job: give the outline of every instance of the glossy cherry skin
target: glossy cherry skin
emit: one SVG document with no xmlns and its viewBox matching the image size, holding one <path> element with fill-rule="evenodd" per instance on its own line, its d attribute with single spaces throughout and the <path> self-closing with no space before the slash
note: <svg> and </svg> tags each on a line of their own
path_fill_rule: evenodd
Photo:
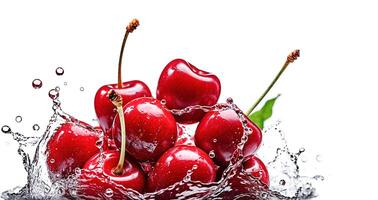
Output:
<svg viewBox="0 0 378 200">
<path fill-rule="evenodd" d="M 105 197 L 106 190 L 110 188 L 113 192 L 112 199 L 129 199 L 119 191 L 124 189 L 116 185 L 122 186 L 127 189 L 131 189 L 140 193 L 143 192 L 144 187 L 145 183 L 145 175 L 135 162 L 130 159 L 131 158 L 126 157 L 124 164 L 123 173 L 119 175 L 114 174 L 114 169 L 117 166 L 120 154 L 118 151 L 112 150 L 108 150 L 103 152 L 103 164 L 101 164 L 101 154 L 99 153 L 95 155 L 87 161 L 82 171 L 78 180 L 77 195 L 82 199 L 88 199 L 96 197 Z"/>
<path fill-rule="evenodd" d="M 261 160 L 255 156 L 249 156 L 243 161 L 242 165 L 238 166 L 237 170 L 233 177 L 229 178 L 228 183 L 229 189 L 221 194 L 219 198 L 227 200 L 240 199 L 246 200 L 255 199 L 261 199 L 259 195 L 262 191 L 266 191 L 269 187 L 269 176 L 267 168 Z M 260 182 L 256 181 L 257 178 Z"/>
<path fill-rule="evenodd" d="M 118 84 L 113 84 L 105 85 L 99 88 L 95 96 L 94 103 L 95 111 L 101 127 L 107 136 L 111 136 L 110 130 L 112 126 L 114 119 L 116 115 L 116 111 L 114 106 L 107 96 L 110 90 L 114 90 L 122 97 L 123 101 L 123 105 L 134 99 L 141 97 L 152 97 L 150 90 L 147 85 L 143 82 L 138 80 L 123 82 L 122 88 L 118 88 Z"/>
<path fill-rule="evenodd" d="M 270 182 L 269 178 L 269 174 L 267 169 L 264 163 L 257 157 L 255 155 L 247 157 L 243 163 L 243 166 L 245 173 L 250 175 L 258 179 L 263 183 L 269 187 Z"/>
<path fill-rule="evenodd" d="M 205 183 L 214 182 L 216 178 L 216 174 L 217 168 L 209 156 L 203 151 L 195 146 L 190 146 L 180 145 L 172 148 L 165 152 L 157 162 L 153 170 L 149 175 L 147 182 L 147 191 L 152 192 L 160 190 L 183 180 L 186 175 L 187 175 L 188 171 L 194 169 L 191 177 L 191 181 L 199 181 Z M 166 199 L 174 197 L 176 193 L 179 193 L 183 191 L 173 190 L 171 193 L 167 194 Z M 197 168 L 193 168 L 194 165 Z"/>
<path fill-rule="evenodd" d="M 201 121 L 198 126 L 196 130 L 195 137 L 195 144 L 206 152 L 214 151 L 215 155 L 214 159 L 217 164 L 223 167 L 228 166 L 230 160 L 237 147 L 240 142 L 244 132 L 244 129 L 241 122 L 238 117 L 237 113 L 233 110 L 229 109 L 230 110 L 218 111 L 211 111 L 206 114 Z M 246 157 L 251 155 L 257 150 L 261 143 L 262 139 L 262 134 L 260 129 L 252 122 L 246 117 L 247 121 L 247 127 L 251 129 L 252 133 L 248 136 L 248 140 L 245 144 L 243 151 L 243 155 Z"/>
<path fill-rule="evenodd" d="M 160 101 L 149 97 L 142 97 L 131 101 L 124 106 L 124 115 L 126 130 L 126 149 L 128 153 L 139 161 L 155 161 L 167 150 L 174 145 L 177 139 L 177 129 L 176 122 L 172 114 L 164 106 Z M 119 116 L 117 116 L 114 122 L 113 131 L 113 135 L 117 146 L 120 147 L 121 143 L 121 133 Z"/>
<path fill-rule="evenodd" d="M 157 88 L 157 100 L 166 99 L 166 106 L 170 109 L 183 109 L 189 106 L 200 105 L 207 106 L 216 104 L 221 92 L 221 85 L 219 79 L 214 75 L 208 72 L 200 70 L 188 62 L 182 59 L 175 59 L 166 65 L 160 76 Z M 179 115 L 174 116 L 179 123 L 194 123 L 199 121 L 204 116 L 204 112 L 200 110 L 196 110 L 189 113 L 178 116 Z"/>
<path fill-rule="evenodd" d="M 66 122 L 59 127 L 54 134 L 47 144 L 47 165 L 50 172 L 52 172 L 52 178 L 55 179 L 58 177 L 65 178 L 74 173 L 75 168 L 82 168 L 88 159 L 92 157 L 95 154 L 99 152 L 99 148 L 95 145 L 100 139 L 100 133 L 95 131 L 95 129 L 85 128 L 86 127 L 90 127 L 89 125 L 83 122 L 79 122 L 80 125 L 70 122 Z M 105 139 L 102 146 L 107 147 L 107 141 Z"/>
</svg>

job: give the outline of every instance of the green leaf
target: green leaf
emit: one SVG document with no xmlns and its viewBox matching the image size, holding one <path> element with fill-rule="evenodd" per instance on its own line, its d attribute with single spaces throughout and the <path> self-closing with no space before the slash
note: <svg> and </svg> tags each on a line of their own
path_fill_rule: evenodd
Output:
<svg viewBox="0 0 378 200">
<path fill-rule="evenodd" d="M 262 108 L 258 111 L 254 112 L 248 116 L 250 120 L 251 120 L 261 129 L 265 128 L 264 127 L 264 122 L 272 116 L 272 112 L 275 102 L 280 95 L 277 95 L 277 96 L 271 99 L 267 100 Z"/>
</svg>

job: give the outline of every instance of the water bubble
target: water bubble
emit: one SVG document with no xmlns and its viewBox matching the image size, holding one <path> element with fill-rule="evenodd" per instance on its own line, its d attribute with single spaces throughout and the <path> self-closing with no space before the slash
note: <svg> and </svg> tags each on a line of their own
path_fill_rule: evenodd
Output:
<svg viewBox="0 0 378 200">
<path fill-rule="evenodd" d="M 55 71 L 58 76 L 60 76 L 64 74 L 64 69 L 61 67 L 56 68 L 56 71 Z"/>
<path fill-rule="evenodd" d="M 213 140 L 213 143 L 217 143 L 217 139 L 215 137 Z"/>
<path fill-rule="evenodd" d="M 287 182 L 283 179 L 282 178 L 279 182 L 280 185 L 284 186 L 286 183 Z"/>
<path fill-rule="evenodd" d="M 233 99 L 230 97 L 226 99 L 226 102 L 229 104 L 233 104 Z"/>
<path fill-rule="evenodd" d="M 49 92 L 49 97 L 54 100 L 58 98 L 59 96 L 59 92 L 55 89 L 51 89 Z"/>
<path fill-rule="evenodd" d="M 10 133 L 11 132 L 11 128 L 7 125 L 4 125 L 4 127 L 3 125 L 1 129 L 3 133 Z"/>
<path fill-rule="evenodd" d="M 38 89 L 42 87 L 42 81 L 39 79 L 35 79 L 32 81 L 32 85 L 34 89 Z"/>
<path fill-rule="evenodd" d="M 20 116 L 16 116 L 15 120 L 18 124 L 19 123 L 22 121 L 22 117 Z"/>
<path fill-rule="evenodd" d="M 166 100 L 164 99 L 163 99 L 159 102 L 161 102 L 161 104 L 165 105 L 166 104 Z"/>
<path fill-rule="evenodd" d="M 195 170 L 198 168 L 198 165 L 194 164 L 196 165 L 193 165 L 192 169 Z"/>
<path fill-rule="evenodd" d="M 55 90 L 59 92 L 60 91 L 60 87 L 56 86 L 58 87 L 55 87 Z"/>
<path fill-rule="evenodd" d="M 80 91 L 84 91 L 84 87 L 80 87 Z"/>
<path fill-rule="evenodd" d="M 215 156 L 215 154 L 214 150 L 211 150 L 209 153 L 209 157 L 212 158 L 216 157 Z"/>
<path fill-rule="evenodd" d="M 53 163 L 51 164 L 55 163 L 55 159 L 50 159 L 50 163 Z"/>
<path fill-rule="evenodd" d="M 36 131 L 38 131 L 40 128 L 38 124 L 34 124 L 33 126 L 33 130 Z"/>
<path fill-rule="evenodd" d="M 305 152 L 305 147 L 304 149 L 303 147 L 299 149 L 299 153 L 301 153 Z"/>
<path fill-rule="evenodd" d="M 107 188 L 105 191 L 104 195 L 109 198 L 111 198 L 113 195 L 113 190 L 111 188 Z"/>
</svg>

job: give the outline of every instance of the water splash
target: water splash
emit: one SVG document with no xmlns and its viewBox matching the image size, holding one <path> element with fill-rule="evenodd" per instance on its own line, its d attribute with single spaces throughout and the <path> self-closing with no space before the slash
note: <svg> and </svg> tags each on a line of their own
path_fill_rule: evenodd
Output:
<svg viewBox="0 0 378 200">
<path fill-rule="evenodd" d="M 27 184 L 23 187 L 17 187 L 7 191 L 3 192 L 1 197 L 5 199 L 65 199 L 69 198 L 100 199 L 113 199 L 115 194 L 121 194 L 125 197 L 136 200 L 147 199 L 159 199 L 172 192 L 176 193 L 176 199 L 299 199 L 308 199 L 316 196 L 316 191 L 313 184 L 318 181 L 322 181 L 325 178 L 319 175 L 311 177 L 301 175 L 298 161 L 305 149 L 301 149 L 295 153 L 290 152 L 283 134 L 278 128 L 279 123 L 276 124 L 274 128 L 267 129 L 264 136 L 279 136 L 281 143 L 275 147 L 275 155 L 273 159 L 267 163 L 271 179 L 271 187 L 269 188 L 257 178 L 251 176 L 243 171 L 242 166 L 244 159 L 242 155 L 242 151 L 249 135 L 254 133 L 247 126 L 247 120 L 242 112 L 233 102 L 231 98 L 227 98 L 227 103 L 210 106 L 193 106 L 178 110 L 170 110 L 175 114 L 181 115 L 198 109 L 207 112 L 214 110 L 221 111 L 231 109 L 235 111 L 243 125 L 244 131 L 242 139 L 233 155 L 229 165 L 224 171 L 220 179 L 216 182 L 205 184 L 191 180 L 191 175 L 197 168 L 195 165 L 182 180 L 166 188 L 153 193 L 148 193 L 142 194 L 119 185 L 115 189 L 105 188 L 100 188 L 95 185 L 78 185 L 78 181 L 84 181 L 87 179 L 81 176 L 83 173 L 86 176 L 96 176 L 105 181 L 111 181 L 103 173 L 100 169 L 85 173 L 79 168 L 75 169 L 75 173 L 71 175 L 66 179 L 61 179 L 52 180 L 46 165 L 47 143 L 58 128 L 64 123 L 69 122 L 82 126 L 78 120 L 63 111 L 59 99 L 59 87 L 49 90 L 49 96 L 53 102 L 53 113 L 43 135 L 39 137 L 27 137 L 19 133 L 14 133 L 9 126 L 3 126 L 1 130 L 5 133 L 12 135 L 14 140 L 19 144 L 18 152 L 22 158 L 24 167 L 28 175 Z M 94 197 L 83 196 L 77 192 L 84 187 L 91 187 L 86 189 L 95 190 L 98 195 Z M 179 137 L 186 137 L 190 140 L 193 135 L 186 126 L 181 125 L 184 133 Z M 103 154 L 102 145 L 104 141 L 104 134 L 100 131 L 100 136 L 96 145 L 100 150 L 102 156 Z M 144 169 L 151 169 L 152 163 L 146 163 Z M 279 134 L 271 133 L 278 130 Z M 270 140 L 264 137 L 264 141 L 270 141 Z M 90 127 L 83 127 L 96 131 Z M 272 151 L 273 147 L 266 150 Z M 237 187 L 233 186 L 238 183 Z"/>
</svg>

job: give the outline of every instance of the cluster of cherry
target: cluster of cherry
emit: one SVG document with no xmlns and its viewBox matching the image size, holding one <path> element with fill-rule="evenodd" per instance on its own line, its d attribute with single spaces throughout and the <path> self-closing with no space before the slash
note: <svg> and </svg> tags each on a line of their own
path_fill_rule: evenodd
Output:
<svg viewBox="0 0 378 200">
<path fill-rule="evenodd" d="M 217 103 L 220 94 L 221 84 L 217 76 L 199 69 L 182 59 L 176 59 L 170 62 L 163 70 L 159 80 L 155 100 L 146 84 L 138 80 L 122 82 L 121 77 L 121 64 L 123 51 L 127 37 L 140 23 L 134 19 L 127 28 L 120 55 L 118 75 L 118 84 L 103 85 L 95 95 L 95 110 L 99 121 L 100 127 L 88 130 L 89 125 L 83 122 L 78 124 L 67 122 L 58 129 L 48 143 L 47 165 L 54 179 L 65 178 L 75 173 L 76 168 L 82 169 L 78 184 L 78 194 L 87 197 L 95 197 L 109 189 L 116 191 L 119 186 L 139 192 L 154 192 L 168 187 L 182 180 L 189 175 L 191 181 L 198 181 L 204 183 L 208 183 L 217 181 L 230 162 L 242 139 L 246 129 L 250 132 L 247 136 L 242 152 L 244 159 L 243 165 L 244 171 L 257 178 L 268 187 L 269 183 L 268 171 L 262 161 L 253 155 L 260 145 L 262 140 L 261 129 L 245 116 L 245 125 L 241 122 L 239 114 L 232 109 L 211 109 L 206 112 L 200 109 L 189 109 L 198 106 L 210 107 Z M 182 125 L 198 123 L 194 136 L 190 138 L 183 137 Z M 104 140 L 99 140 L 99 135 L 94 129 L 100 130 L 104 132 Z M 183 192 L 175 190 L 171 192 L 169 198 L 173 198 L 176 193 Z M 113 198 L 122 198 L 122 194 L 113 194 Z M 102 147 L 104 151 L 100 152 L 98 147 Z"/>
</svg>

